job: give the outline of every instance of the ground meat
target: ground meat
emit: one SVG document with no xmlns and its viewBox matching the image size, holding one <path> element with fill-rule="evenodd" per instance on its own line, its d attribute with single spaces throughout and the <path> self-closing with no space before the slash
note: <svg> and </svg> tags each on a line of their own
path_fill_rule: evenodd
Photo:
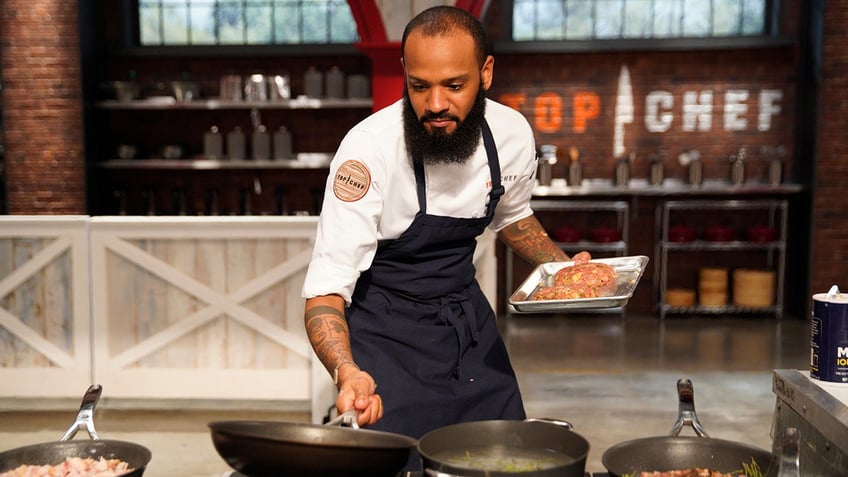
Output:
<svg viewBox="0 0 848 477">
<path fill-rule="evenodd" d="M 128 463 L 117 459 L 106 459 L 102 457 L 98 460 L 90 458 L 68 457 L 61 463 L 57 465 L 22 465 L 10 471 L 0 473 L 0 477 L 116 477 L 132 471 Z"/>
<path fill-rule="evenodd" d="M 641 472 L 638 477 L 746 477 L 745 474 L 723 473 L 713 470 L 698 468 L 692 468 L 694 469 L 681 470 L 677 470 L 661 472 L 656 471 L 652 472 Z"/>
<path fill-rule="evenodd" d="M 569 284 L 565 285 L 557 285 L 549 287 L 544 287 L 540 288 L 531 295 L 531 300 L 562 300 L 586 298 L 592 298 L 600 296 L 597 288 L 581 284 Z"/>
<path fill-rule="evenodd" d="M 582 284 L 597 288 L 603 287 L 615 283 L 615 272 L 613 268 L 607 264 L 594 262 L 588 262 L 565 267 L 557 272 L 554 278 L 555 285 Z"/>
</svg>

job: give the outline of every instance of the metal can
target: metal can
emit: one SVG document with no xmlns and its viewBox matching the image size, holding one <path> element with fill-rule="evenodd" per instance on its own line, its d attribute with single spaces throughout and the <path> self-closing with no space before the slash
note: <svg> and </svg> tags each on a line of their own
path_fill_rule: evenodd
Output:
<svg viewBox="0 0 848 477">
<path fill-rule="evenodd" d="M 836 285 L 827 293 L 821 293 L 813 295 L 813 305 L 811 325 L 811 339 L 810 376 L 816 380 L 839 383 L 848 383 L 848 294 L 840 294 Z"/>
</svg>

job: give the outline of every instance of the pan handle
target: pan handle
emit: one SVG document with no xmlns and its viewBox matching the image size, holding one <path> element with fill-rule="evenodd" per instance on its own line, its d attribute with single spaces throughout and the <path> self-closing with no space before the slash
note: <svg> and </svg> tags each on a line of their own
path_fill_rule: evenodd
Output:
<svg viewBox="0 0 848 477">
<path fill-rule="evenodd" d="M 74 422 L 59 441 L 65 441 L 74 437 L 80 428 L 85 428 L 91 438 L 95 440 L 99 440 L 99 436 L 96 431 L 93 420 L 94 409 L 99 400 L 102 390 L 102 386 L 98 384 L 94 384 L 89 387 L 83 397 L 78 413 Z"/>
<path fill-rule="evenodd" d="M 360 429 L 357 420 L 357 412 L 354 408 L 347 411 L 328 421 L 325 425 L 330 426 L 345 426 L 350 427 L 354 429 Z"/>
<path fill-rule="evenodd" d="M 555 425 L 566 428 L 567 430 L 572 431 L 574 430 L 574 426 L 570 422 L 562 420 L 549 418 L 528 418 L 523 422 L 540 422 L 548 424 Z"/>
<path fill-rule="evenodd" d="M 785 431 L 783 438 L 780 456 L 780 461 L 778 477 L 800 477 L 799 459 L 800 433 L 798 429 L 793 427 L 789 427 Z"/>
<path fill-rule="evenodd" d="M 699 421 L 695 410 L 694 399 L 694 388 L 692 382 L 687 378 L 680 378 L 677 383 L 677 389 L 679 400 L 679 409 L 678 418 L 670 432 L 670 436 L 678 436 L 684 425 L 690 425 L 699 437 L 709 437 L 709 436 Z"/>
</svg>

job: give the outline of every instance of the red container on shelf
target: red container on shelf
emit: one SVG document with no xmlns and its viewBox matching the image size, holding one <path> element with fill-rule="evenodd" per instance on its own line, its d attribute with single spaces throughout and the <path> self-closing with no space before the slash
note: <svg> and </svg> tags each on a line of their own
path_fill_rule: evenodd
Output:
<svg viewBox="0 0 848 477">
<path fill-rule="evenodd" d="M 777 237 L 777 230 L 776 228 L 759 225 L 755 225 L 747 229 L 746 234 L 747 241 L 762 243 L 774 241 Z"/>
<path fill-rule="evenodd" d="M 595 227 L 591 233 L 592 241 L 597 242 L 604 243 L 615 242 L 621 240 L 621 232 L 615 228 L 609 227 Z"/>
<path fill-rule="evenodd" d="M 688 226 L 677 225 L 669 227 L 668 232 L 668 240 L 672 242 L 689 242 L 694 241 L 696 237 L 696 233 L 694 228 Z"/>
<path fill-rule="evenodd" d="M 577 242 L 581 239 L 581 234 L 579 230 L 571 226 L 563 225 L 554 230 L 552 234 L 553 239 L 558 242 L 567 243 L 572 243 Z"/>
<path fill-rule="evenodd" d="M 722 226 L 717 225 L 708 227 L 705 233 L 705 237 L 708 241 L 719 242 L 723 242 L 734 241 L 736 232 L 733 228 L 726 226 Z"/>
</svg>

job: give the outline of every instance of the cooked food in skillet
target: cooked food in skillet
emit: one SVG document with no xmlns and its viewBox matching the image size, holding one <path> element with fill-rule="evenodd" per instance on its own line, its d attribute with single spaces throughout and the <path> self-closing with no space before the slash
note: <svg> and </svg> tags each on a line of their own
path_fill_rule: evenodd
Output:
<svg viewBox="0 0 848 477">
<path fill-rule="evenodd" d="M 581 284 L 597 288 L 609 285 L 615 283 L 615 271 L 610 265 L 602 263 L 592 262 L 588 262 L 562 268 L 555 274 L 554 281 L 556 285 Z"/>
<path fill-rule="evenodd" d="M 750 464 L 742 463 L 742 469 L 733 472 L 723 473 L 719 471 L 702 468 L 697 468 L 681 470 L 675 470 L 662 472 L 656 471 L 644 471 L 638 474 L 625 474 L 621 477 L 765 477 L 765 475 L 756 461 L 752 459 Z"/>
<path fill-rule="evenodd" d="M 464 449 L 447 450 L 434 455 L 438 460 L 447 464 L 472 470 L 497 472 L 516 473 L 530 472 L 549 469 L 565 464 L 572 459 L 545 449 L 522 449 L 518 455 L 511 449 L 503 447 L 495 447 L 483 446 Z"/>
<path fill-rule="evenodd" d="M 0 477 L 116 477 L 132 471 L 128 463 L 117 459 L 106 459 L 102 457 L 98 460 L 91 458 L 68 457 L 61 463 L 57 465 L 22 465 L 12 470 L 0 474 Z"/>
</svg>

